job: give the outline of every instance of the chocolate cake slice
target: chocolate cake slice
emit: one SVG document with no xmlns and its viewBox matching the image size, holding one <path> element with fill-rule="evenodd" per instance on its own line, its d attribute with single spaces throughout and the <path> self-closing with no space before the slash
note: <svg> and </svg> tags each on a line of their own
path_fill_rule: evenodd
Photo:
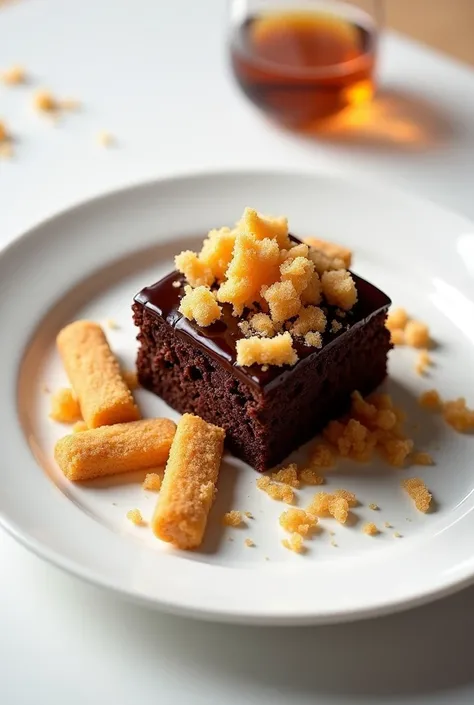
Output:
<svg viewBox="0 0 474 705">
<path fill-rule="evenodd" d="M 236 343 L 244 336 L 230 304 L 222 303 L 222 317 L 207 327 L 201 327 L 178 312 L 186 279 L 179 273 L 174 271 L 160 281 L 138 293 L 133 306 L 135 324 L 139 329 L 138 374 L 141 385 L 158 395 L 179 412 L 191 412 L 225 429 L 227 448 L 259 471 L 264 471 L 273 467 L 299 446 L 319 432 L 328 422 L 344 413 L 349 407 L 351 393 L 357 389 L 365 396 L 381 383 L 386 375 L 387 354 L 391 347 L 389 333 L 385 326 L 386 313 L 391 301 L 383 292 L 352 273 L 359 298 L 351 310 L 342 313 L 337 307 L 324 306 L 327 318 L 338 322 L 322 333 L 322 348 L 310 347 L 301 339 L 295 338 L 294 345 L 299 360 L 292 366 L 260 365 L 256 364 L 246 367 L 237 365 Z"/>
</svg>

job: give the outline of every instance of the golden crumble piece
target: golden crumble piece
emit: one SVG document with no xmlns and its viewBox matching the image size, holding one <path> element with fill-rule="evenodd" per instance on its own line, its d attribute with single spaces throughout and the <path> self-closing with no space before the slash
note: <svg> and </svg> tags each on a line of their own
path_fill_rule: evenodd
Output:
<svg viewBox="0 0 474 705">
<path fill-rule="evenodd" d="M 97 140 L 100 145 L 104 147 L 108 147 L 112 146 L 115 142 L 115 138 L 114 137 L 110 132 L 106 131 L 100 131 L 97 136 Z"/>
<path fill-rule="evenodd" d="M 290 486 L 294 488 L 299 488 L 300 484 L 298 477 L 298 472 L 296 463 L 292 463 L 280 469 L 276 472 L 272 473 L 272 478 L 273 480 Z"/>
<path fill-rule="evenodd" d="M 5 124 L 4 123 L 0 121 L 0 143 L 5 142 L 9 140 L 9 134 Z"/>
<path fill-rule="evenodd" d="M 299 336 L 304 336 L 310 332 L 317 332 L 321 333 L 325 331 L 327 323 L 327 320 L 325 315 L 321 308 L 314 306 L 308 306 L 301 309 L 295 322 L 291 327 L 291 334 Z"/>
<path fill-rule="evenodd" d="M 418 321 L 411 320 L 406 324 L 404 332 L 405 334 L 405 343 L 411 347 L 420 348 L 428 348 L 430 344 L 429 329 L 427 325 Z"/>
<path fill-rule="evenodd" d="M 333 495 L 337 497 L 342 497 L 348 502 L 348 506 L 352 508 L 358 506 L 358 501 L 355 493 L 349 491 L 345 489 L 338 489 L 334 491 Z"/>
<path fill-rule="evenodd" d="M 338 320 L 334 319 L 333 319 L 331 323 L 330 331 L 334 334 L 341 330 L 343 326 L 342 325 Z"/>
<path fill-rule="evenodd" d="M 278 217 L 266 216 L 259 213 L 254 209 L 246 207 L 241 219 L 237 225 L 237 229 L 243 229 L 245 232 L 250 233 L 260 240 L 267 238 L 276 240 L 279 248 L 289 250 L 292 244 L 288 236 L 288 221 L 286 217 Z"/>
<path fill-rule="evenodd" d="M 385 324 L 388 330 L 392 332 L 396 330 L 403 330 L 408 322 L 408 316 L 407 311 L 403 308 L 398 308 L 389 312 Z"/>
<path fill-rule="evenodd" d="M 210 287 L 214 281 L 214 277 L 211 269 L 202 262 L 194 252 L 190 250 L 185 250 L 175 257 L 175 266 L 178 271 L 185 276 L 186 280 L 193 288 L 203 286 Z"/>
<path fill-rule="evenodd" d="M 435 411 L 439 411 L 442 406 L 442 401 L 440 396 L 437 390 L 432 389 L 426 391 L 422 393 L 418 400 L 421 407 L 430 410 Z"/>
<path fill-rule="evenodd" d="M 465 398 L 460 397 L 456 400 L 445 402 L 443 406 L 443 417 L 447 424 L 460 433 L 470 430 L 474 428 L 474 410 L 467 407 Z"/>
<path fill-rule="evenodd" d="M 256 313 L 250 318 L 249 323 L 250 327 L 257 333 L 264 337 L 273 337 L 276 331 L 273 323 L 269 315 L 264 313 Z"/>
<path fill-rule="evenodd" d="M 368 506 L 370 507 L 368 508 L 374 511 L 378 511 L 379 510 L 379 506 L 375 503 L 371 503 Z"/>
<path fill-rule="evenodd" d="M 122 376 L 130 391 L 133 391 L 139 387 L 139 383 L 137 373 L 135 370 L 122 370 Z"/>
<path fill-rule="evenodd" d="M 297 257 L 301 257 L 308 258 L 309 250 L 309 245 L 301 243 L 291 247 L 289 250 L 281 250 L 281 258 L 282 262 L 287 260 L 294 259 Z"/>
<path fill-rule="evenodd" d="M 322 252 L 331 259 L 341 260 L 346 268 L 350 268 L 352 261 L 352 252 L 350 249 L 338 244 L 314 237 L 306 237 L 304 242 Z"/>
<path fill-rule="evenodd" d="M 423 375 L 428 367 L 432 364 L 432 360 L 426 349 L 422 349 L 419 354 L 415 367 L 416 371 L 419 375 Z"/>
<path fill-rule="evenodd" d="M 352 401 L 351 410 L 352 415 L 361 419 L 364 423 L 368 422 L 372 424 L 377 416 L 378 410 L 376 406 L 370 403 L 356 390 L 352 393 L 351 397 Z"/>
<path fill-rule="evenodd" d="M 272 338 L 249 337 L 238 340 L 236 344 L 237 358 L 237 364 L 241 366 L 250 366 L 254 364 L 282 366 L 285 365 L 293 365 L 297 362 L 298 357 L 293 347 L 291 336 L 287 331 Z"/>
<path fill-rule="evenodd" d="M 238 527 L 242 525 L 243 521 L 242 515 L 240 511 L 232 510 L 224 514 L 222 522 L 225 526 Z"/>
<path fill-rule="evenodd" d="M 289 485 L 273 483 L 268 476 L 263 476 L 257 479 L 257 487 L 263 491 L 276 501 L 281 501 L 290 504 L 294 501 L 294 494 L 293 490 Z"/>
<path fill-rule="evenodd" d="M 138 526 L 139 525 L 144 525 L 145 523 L 141 514 L 140 510 L 135 508 L 135 509 L 130 510 L 128 511 L 126 516 L 129 521 Z"/>
<path fill-rule="evenodd" d="M 325 271 L 340 270 L 345 270 L 344 262 L 339 258 L 334 259 L 329 257 L 322 251 L 312 247 L 310 247 L 308 257 L 313 263 L 315 267 L 315 271 L 321 276 Z"/>
<path fill-rule="evenodd" d="M 323 294 L 329 304 L 337 306 L 346 311 L 351 309 L 357 301 L 357 290 L 353 279 L 350 273 L 346 270 L 325 271 L 321 278 Z"/>
<path fill-rule="evenodd" d="M 367 399 L 367 401 L 375 406 L 377 410 L 393 409 L 393 402 L 390 395 L 385 393 L 375 393 L 370 395 Z"/>
<path fill-rule="evenodd" d="M 317 517 L 302 509 L 293 508 L 288 510 L 287 510 L 280 515 L 279 522 L 283 529 L 284 529 L 290 533 L 296 532 L 303 536 L 307 535 L 311 529 L 317 525 L 318 521 Z"/>
<path fill-rule="evenodd" d="M 40 90 L 35 93 L 33 100 L 33 104 L 36 109 L 41 112 L 46 112 L 51 113 L 57 111 L 59 107 L 58 101 L 55 99 L 51 93 L 45 90 Z"/>
<path fill-rule="evenodd" d="M 244 512 L 245 516 L 250 519 L 253 519 L 254 518 L 253 514 L 249 511 L 245 511 L 247 512 Z"/>
<path fill-rule="evenodd" d="M 317 442 L 311 449 L 309 457 L 309 463 L 312 468 L 329 468 L 333 466 L 335 462 L 334 454 L 332 448 L 327 444 L 323 442 Z"/>
<path fill-rule="evenodd" d="M 221 282 L 225 277 L 226 272 L 231 261 L 236 237 L 235 231 L 231 231 L 228 227 L 223 227 L 219 229 L 214 229 L 209 232 L 207 237 L 204 241 L 199 257 L 200 261 L 211 270 L 213 275 L 218 282 Z"/>
<path fill-rule="evenodd" d="M 349 504 L 345 498 L 337 495 L 332 495 L 329 500 L 328 505 L 328 511 L 339 523 L 343 524 L 346 522 L 349 515 Z"/>
<path fill-rule="evenodd" d="M 377 527 L 374 523 L 370 522 L 366 523 L 363 527 L 363 531 L 366 535 L 373 536 L 374 536 L 380 533 Z"/>
<path fill-rule="evenodd" d="M 317 471 L 312 467 L 302 469 L 300 473 L 300 478 L 303 483 L 314 486 L 321 485 L 325 483 L 325 477 L 318 475 Z"/>
<path fill-rule="evenodd" d="M 5 70 L 0 74 L 0 78 L 3 83 L 10 86 L 19 85 L 25 83 L 27 78 L 25 69 L 19 65 L 15 65 L 10 68 Z"/>
<path fill-rule="evenodd" d="M 245 543 L 246 547 L 255 547 L 255 544 L 253 540 L 249 538 L 247 538 L 246 540 L 245 538 Z"/>
<path fill-rule="evenodd" d="M 294 286 L 290 280 L 281 282 L 277 282 L 262 291 L 263 298 L 268 302 L 270 309 L 271 317 L 274 322 L 282 322 L 297 315 L 301 308 L 301 302 L 298 294 Z"/>
<path fill-rule="evenodd" d="M 310 284 L 311 278 L 314 272 L 314 265 L 311 261 L 304 257 L 296 257 L 293 259 L 288 259 L 280 265 L 281 281 L 290 281 L 293 285 L 298 295 L 300 295 L 307 287 Z"/>
<path fill-rule="evenodd" d="M 252 337 L 254 333 L 253 332 L 252 330 L 249 322 L 244 320 L 245 321 L 242 321 L 237 324 L 242 333 L 245 337 Z"/>
<path fill-rule="evenodd" d="M 305 289 L 302 291 L 300 296 L 302 304 L 306 304 L 315 305 L 320 304 L 322 299 L 322 287 L 321 282 L 319 276 L 317 272 L 313 272 Z"/>
<path fill-rule="evenodd" d="M 410 439 L 390 439 L 385 442 L 383 447 L 387 461 L 393 466 L 398 467 L 402 467 L 413 449 L 413 441 Z"/>
<path fill-rule="evenodd" d="M 285 548 L 292 551 L 296 553 L 304 553 L 304 545 L 303 536 L 295 531 L 289 539 L 283 539 L 282 544 Z"/>
<path fill-rule="evenodd" d="M 51 407 L 50 418 L 55 421 L 62 423 L 72 423 L 82 419 L 79 403 L 71 388 L 61 388 L 51 396 Z"/>
<path fill-rule="evenodd" d="M 397 531 L 395 531 L 393 535 L 396 538 L 402 538 L 402 534 L 401 534 Z"/>
<path fill-rule="evenodd" d="M 323 436 L 333 445 L 337 447 L 339 439 L 343 434 L 345 429 L 345 425 L 340 421 L 336 420 L 331 420 L 323 430 Z"/>
<path fill-rule="evenodd" d="M 425 513 L 429 510 L 432 499 L 432 495 L 428 490 L 424 482 L 421 478 L 410 478 L 402 481 L 401 485 L 413 500 L 417 509 L 421 512 Z"/>
<path fill-rule="evenodd" d="M 401 346 L 405 344 L 405 334 L 403 330 L 401 329 L 395 329 L 391 331 L 390 332 L 390 339 L 391 343 L 395 346 Z"/>
<path fill-rule="evenodd" d="M 426 452 L 419 452 L 412 453 L 411 459 L 412 464 L 416 465 L 425 466 L 430 466 L 434 464 L 434 460 L 430 454 Z"/>
<path fill-rule="evenodd" d="M 147 473 L 144 480 L 142 484 L 142 489 L 149 491 L 154 491 L 158 492 L 161 488 L 162 480 L 163 479 L 161 475 L 157 473 L 151 472 L 153 473 Z"/>
<path fill-rule="evenodd" d="M 315 494 L 313 498 L 306 511 L 313 515 L 318 516 L 329 516 L 329 503 L 332 498 L 332 495 L 326 492 L 320 492 Z"/>
<path fill-rule="evenodd" d="M 373 420 L 373 425 L 376 427 L 386 431 L 394 429 L 397 423 L 397 415 L 394 410 L 390 409 L 380 409 Z"/>
<path fill-rule="evenodd" d="M 180 302 L 179 312 L 189 320 L 195 320 L 198 325 L 202 327 L 208 326 L 220 318 L 222 312 L 211 291 L 204 286 L 199 286 L 194 289 L 186 286 L 186 293 Z"/>
<path fill-rule="evenodd" d="M 73 425 L 72 429 L 73 433 L 77 433 L 82 432 L 88 430 L 88 426 L 87 425 L 84 421 L 80 420 Z"/>
<path fill-rule="evenodd" d="M 308 332 L 304 337 L 304 341 L 306 346 L 320 348 L 322 347 L 322 335 L 318 332 Z"/>
<path fill-rule="evenodd" d="M 376 441 L 373 436 L 365 426 L 355 419 L 351 418 L 343 428 L 341 435 L 337 438 L 336 443 L 340 455 L 344 457 L 349 457 L 358 461 L 365 461 L 370 460 Z"/>
<path fill-rule="evenodd" d="M 234 315 L 241 315 L 245 306 L 251 307 L 255 301 L 260 301 L 260 293 L 263 286 L 270 286 L 279 279 L 279 248 L 276 241 L 268 238 L 261 240 L 257 239 L 252 233 L 238 233 L 236 237 L 233 256 L 226 273 L 227 278 L 221 285 L 218 291 L 217 297 L 220 302 L 233 304 Z"/>
</svg>

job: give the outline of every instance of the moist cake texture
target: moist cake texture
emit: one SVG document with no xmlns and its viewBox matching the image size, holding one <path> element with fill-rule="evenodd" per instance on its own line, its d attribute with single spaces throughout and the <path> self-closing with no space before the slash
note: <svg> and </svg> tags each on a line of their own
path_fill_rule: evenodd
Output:
<svg viewBox="0 0 474 705">
<path fill-rule="evenodd" d="M 324 305 L 327 320 L 332 322 L 317 341 L 322 347 L 311 346 L 303 337 L 292 340 L 299 360 L 293 365 L 253 365 L 245 367 L 237 364 L 237 342 L 246 338 L 229 303 L 221 303 L 222 313 L 218 321 L 204 327 L 185 317 L 179 310 L 186 283 L 184 276 L 175 270 L 155 284 L 140 291 L 135 297 L 133 309 L 139 344 L 137 367 L 140 384 L 162 398 L 178 412 L 194 414 L 226 430 L 226 448 L 259 471 L 269 470 L 323 428 L 328 422 L 346 412 L 350 405 L 350 395 L 356 388 L 364 396 L 376 388 L 386 376 L 387 354 L 391 347 L 390 333 L 385 326 L 386 314 L 391 301 L 383 292 L 351 272 L 359 298 L 351 310 L 342 312 L 336 306 Z"/>
</svg>

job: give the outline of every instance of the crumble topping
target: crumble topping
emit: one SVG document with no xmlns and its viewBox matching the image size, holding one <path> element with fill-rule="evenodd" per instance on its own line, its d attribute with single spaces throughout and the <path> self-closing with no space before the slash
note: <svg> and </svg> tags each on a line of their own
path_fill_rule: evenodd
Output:
<svg viewBox="0 0 474 705">
<path fill-rule="evenodd" d="M 237 356 L 237 364 L 243 366 L 250 366 L 256 363 L 263 365 L 274 365 L 278 366 L 289 365 L 294 365 L 298 359 L 297 355 L 293 347 L 291 336 L 287 331 L 272 338 L 249 337 L 238 340 L 236 344 Z"/>
<path fill-rule="evenodd" d="M 224 525 L 234 527 L 240 527 L 243 522 L 242 515 L 240 511 L 232 510 L 226 513 L 225 513 L 222 520 Z"/>
<path fill-rule="evenodd" d="M 310 452 L 309 459 L 310 466 L 313 468 L 329 468 L 334 465 L 335 459 L 332 448 L 324 442 L 318 441 L 312 448 Z"/>
<path fill-rule="evenodd" d="M 447 424 L 457 431 L 461 433 L 474 428 L 474 410 L 467 407 L 465 398 L 461 397 L 456 400 L 445 402 L 443 406 L 443 417 Z"/>
<path fill-rule="evenodd" d="M 0 142 L 4 142 L 8 140 L 9 138 L 9 134 L 7 129 L 4 123 L 0 121 Z"/>
<path fill-rule="evenodd" d="M 429 329 L 427 325 L 418 321 L 411 320 L 406 324 L 404 332 L 406 344 L 416 348 L 427 348 L 430 343 Z"/>
<path fill-rule="evenodd" d="M 238 341 L 238 364 L 244 366 L 255 364 L 268 365 L 294 365 L 298 358 L 292 344 L 292 336 L 302 338 L 307 346 L 322 348 L 322 334 L 327 328 L 326 310 L 317 306 L 327 304 L 337 306 L 336 316 L 331 323 L 331 332 L 336 333 L 344 327 L 337 317 L 344 317 L 357 301 L 357 292 L 353 278 L 339 255 L 350 261 L 350 251 L 323 242 L 320 250 L 303 243 L 294 244 L 289 236 L 287 218 L 265 216 L 248 207 L 234 229 L 227 227 L 211 230 L 204 241 L 200 254 L 187 249 L 175 257 L 175 267 L 185 278 L 191 289 L 186 289 L 179 310 L 186 317 L 194 320 L 201 326 L 209 325 L 220 317 L 221 311 L 217 302 L 230 305 L 244 338 Z M 197 297 L 204 313 L 197 311 Z"/>
<path fill-rule="evenodd" d="M 34 98 L 34 106 L 38 111 L 45 112 L 53 112 L 57 110 L 59 106 L 58 102 L 51 93 L 45 90 L 40 90 L 35 93 Z"/>
<path fill-rule="evenodd" d="M 349 491 L 344 489 L 339 489 L 332 493 L 336 496 L 341 497 L 347 501 L 348 506 L 352 508 L 358 506 L 358 501 L 355 493 Z"/>
<path fill-rule="evenodd" d="M 405 344 L 405 334 L 403 330 L 401 329 L 395 329 L 391 331 L 390 332 L 390 339 L 391 343 L 395 346 L 400 346 Z"/>
<path fill-rule="evenodd" d="M 315 469 L 311 467 L 301 469 L 300 476 L 300 480 L 304 483 L 310 485 L 321 485 L 325 483 L 325 477 L 318 475 Z"/>
<path fill-rule="evenodd" d="M 293 490 L 289 485 L 272 482 L 268 476 L 263 476 L 258 478 L 256 483 L 258 488 L 265 492 L 267 494 L 273 499 L 277 501 L 282 501 L 288 504 L 292 503 L 294 499 L 294 494 Z"/>
<path fill-rule="evenodd" d="M 415 369 L 419 375 L 423 375 L 428 367 L 432 364 L 432 360 L 428 353 L 427 349 L 422 349 L 419 354 Z"/>
<path fill-rule="evenodd" d="M 403 331 L 408 321 L 408 314 L 404 308 L 397 308 L 392 311 L 387 315 L 386 324 L 387 329 L 391 332 L 397 330 L 401 330 Z"/>
<path fill-rule="evenodd" d="M 379 510 L 379 506 L 375 503 L 371 503 L 368 505 L 371 510 L 375 511 Z"/>
<path fill-rule="evenodd" d="M 13 86 L 25 83 L 26 81 L 26 72 L 24 68 L 20 65 L 16 65 L 4 70 L 0 75 L 0 81 L 6 85 Z"/>
<path fill-rule="evenodd" d="M 276 481 L 290 486 L 294 488 L 299 488 L 300 484 L 298 477 L 298 469 L 296 463 L 292 463 L 287 466 L 280 469 L 276 472 L 272 473 L 272 479 Z"/>
<path fill-rule="evenodd" d="M 304 545 L 303 536 L 295 531 L 289 539 L 283 539 L 282 542 L 283 547 L 296 553 L 303 553 L 305 549 Z"/>
<path fill-rule="evenodd" d="M 81 410 L 78 401 L 71 388 L 61 388 L 51 396 L 51 407 L 50 418 L 61 423 L 72 423 L 81 420 L 82 418 Z"/>
<path fill-rule="evenodd" d="M 419 398 L 419 403 L 423 408 L 435 411 L 439 411 L 442 407 L 442 403 L 441 398 L 437 390 L 431 389 L 421 394 Z"/>
<path fill-rule="evenodd" d="M 144 525 L 145 523 L 142 516 L 140 510 L 135 508 L 136 509 L 129 510 L 127 513 L 127 519 L 136 525 Z"/>
<path fill-rule="evenodd" d="M 331 495 L 328 504 L 328 510 L 331 515 L 340 523 L 344 524 L 346 522 L 349 515 L 349 504 L 345 498 L 341 496 L 335 495 Z"/>
<path fill-rule="evenodd" d="M 190 287 L 185 287 L 185 294 L 181 301 L 179 311 L 187 318 L 191 320 L 195 320 L 198 325 L 205 327 L 211 324 L 220 318 L 221 314 L 221 309 L 216 301 L 212 291 L 202 285 L 193 289 Z"/>
<path fill-rule="evenodd" d="M 430 466 L 434 464 L 433 458 L 429 453 L 425 452 L 415 452 L 411 457 L 411 462 L 415 465 L 426 466 Z"/>
<path fill-rule="evenodd" d="M 428 326 L 422 322 L 410 319 L 407 311 L 403 308 L 397 308 L 389 313 L 386 320 L 386 326 L 391 334 L 391 342 L 395 345 L 407 345 L 416 348 L 424 349 L 424 354 L 420 356 L 416 368 L 420 375 L 430 363 L 426 349 L 430 346 L 430 335 Z"/>
<path fill-rule="evenodd" d="M 332 259 L 342 260 L 345 267 L 349 269 L 352 263 L 352 252 L 350 249 L 338 244 L 314 237 L 306 237 L 304 242 L 321 251 L 327 256 Z"/>
<path fill-rule="evenodd" d="M 150 491 L 158 491 L 161 489 L 162 479 L 162 475 L 152 472 L 154 473 L 147 473 L 144 480 L 142 484 L 142 489 Z"/>
<path fill-rule="evenodd" d="M 253 540 L 249 538 L 247 538 L 246 540 L 245 538 L 245 543 L 246 547 L 255 547 L 255 544 Z"/>
<path fill-rule="evenodd" d="M 302 509 L 297 509 L 293 508 L 284 512 L 280 515 L 279 522 L 283 529 L 284 529 L 290 533 L 297 533 L 305 537 L 310 531 L 311 529 L 317 525 L 318 521 L 317 517 Z"/>
<path fill-rule="evenodd" d="M 363 532 L 368 535 L 370 536 L 374 536 L 378 534 L 379 532 L 378 528 L 377 527 L 374 523 L 370 522 L 371 523 L 366 523 L 363 527 Z"/>
<path fill-rule="evenodd" d="M 432 499 L 432 495 L 428 490 L 424 482 L 421 478 L 410 478 L 402 481 L 401 485 L 413 500 L 417 509 L 421 512 L 425 513 L 429 510 Z"/>
</svg>

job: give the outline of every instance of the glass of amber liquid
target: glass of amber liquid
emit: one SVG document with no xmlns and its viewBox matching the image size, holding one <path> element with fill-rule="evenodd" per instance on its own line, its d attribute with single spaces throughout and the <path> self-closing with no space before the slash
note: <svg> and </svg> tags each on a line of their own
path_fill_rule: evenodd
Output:
<svg viewBox="0 0 474 705">
<path fill-rule="evenodd" d="M 239 86 L 248 98 L 269 117 L 291 128 L 306 130 L 314 128 L 344 110 L 370 100 L 374 92 L 374 76 L 377 36 L 380 23 L 381 0 L 365 0 L 350 2 L 333 0 L 231 0 L 230 15 L 231 28 L 229 42 L 232 70 Z"/>
</svg>

